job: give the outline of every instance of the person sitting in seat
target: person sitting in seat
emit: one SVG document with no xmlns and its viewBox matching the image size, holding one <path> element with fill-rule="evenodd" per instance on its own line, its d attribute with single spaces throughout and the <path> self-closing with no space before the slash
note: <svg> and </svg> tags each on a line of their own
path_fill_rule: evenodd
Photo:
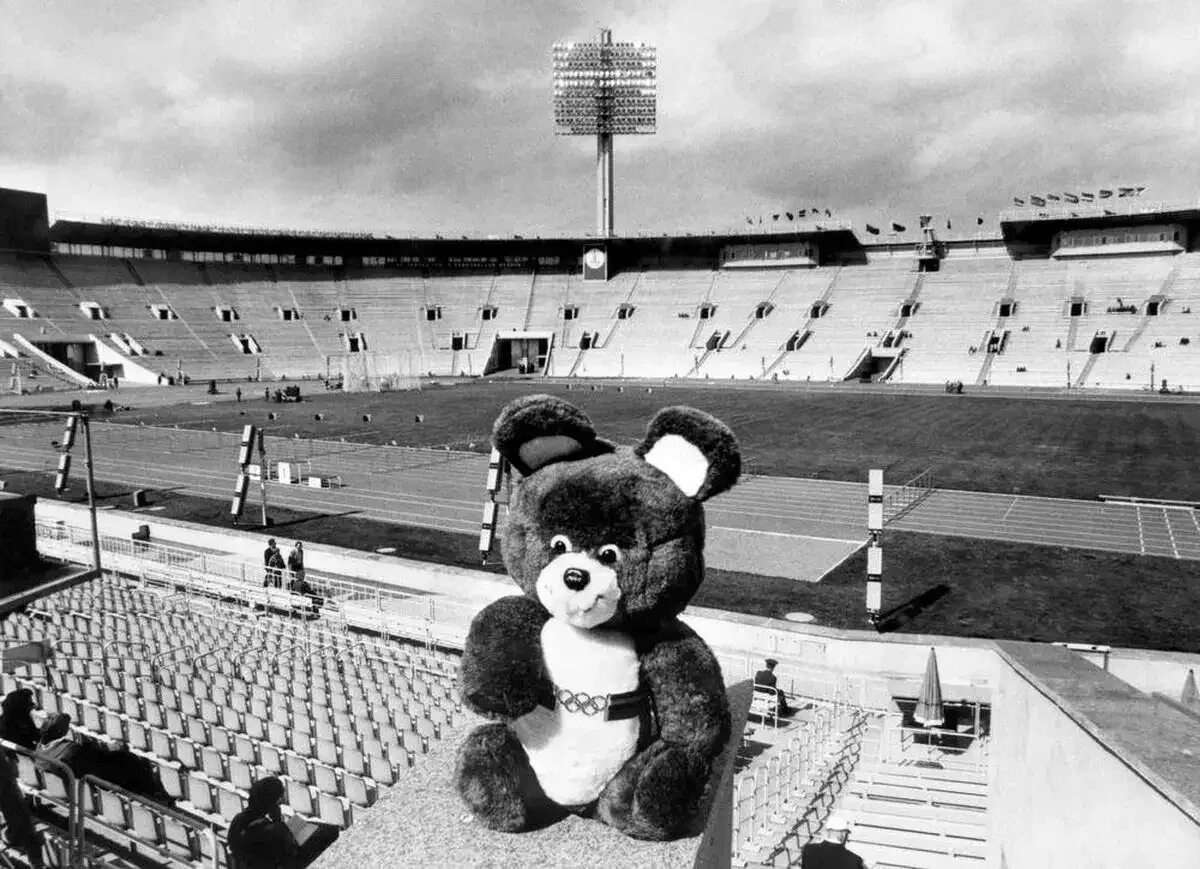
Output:
<svg viewBox="0 0 1200 869">
<path fill-rule="evenodd" d="M 227 831 L 227 837 L 232 869 L 299 869 L 309 863 L 337 838 L 338 830 L 330 825 L 309 822 L 295 814 L 285 822 L 281 809 L 285 794 L 284 785 L 278 777 L 271 776 L 262 779 L 252 785 L 248 794 L 247 807 L 232 820 Z"/>
<path fill-rule="evenodd" d="M 777 715 L 782 716 L 789 714 L 791 710 L 787 702 L 786 696 L 782 690 L 777 687 L 777 677 L 774 671 L 779 662 L 773 658 L 766 658 L 765 663 L 765 669 L 759 670 L 754 677 L 754 686 L 774 689 L 778 707 Z"/>
<path fill-rule="evenodd" d="M 31 750 L 35 748 L 39 738 L 39 731 L 32 719 L 31 712 L 36 706 L 32 690 L 22 688 L 10 692 L 0 704 L 0 738 Z"/>
<path fill-rule="evenodd" d="M 37 749 L 38 756 L 64 764 L 73 771 L 73 764 L 79 752 L 79 745 L 74 739 L 70 727 L 71 717 L 64 713 L 54 713 L 47 718 L 40 731 Z"/>
<path fill-rule="evenodd" d="M 71 719 L 69 715 L 59 713 L 50 716 L 43 726 L 37 753 L 41 758 L 64 765 L 78 778 L 90 775 L 130 792 L 173 808 L 176 801 L 165 789 L 154 764 L 130 751 L 126 745 L 118 740 L 101 742 L 76 734 L 70 729 Z M 53 769 L 53 764 L 46 763 L 42 768 Z"/>
<path fill-rule="evenodd" d="M 801 854 L 801 869 L 869 869 L 862 858 L 845 846 L 850 833 L 850 823 L 840 815 L 833 815 L 826 822 L 824 828 L 824 841 L 810 842 L 803 847 Z"/>
</svg>

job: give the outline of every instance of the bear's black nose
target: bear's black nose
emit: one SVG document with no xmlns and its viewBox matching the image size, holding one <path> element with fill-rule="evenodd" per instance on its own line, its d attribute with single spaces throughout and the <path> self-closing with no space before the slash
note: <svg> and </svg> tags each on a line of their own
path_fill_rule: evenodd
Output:
<svg viewBox="0 0 1200 869">
<path fill-rule="evenodd" d="M 573 591 L 578 591 L 584 589 L 588 584 L 590 580 L 589 573 L 585 570 L 573 567 L 566 570 L 563 575 L 563 581 L 567 588 Z"/>
</svg>

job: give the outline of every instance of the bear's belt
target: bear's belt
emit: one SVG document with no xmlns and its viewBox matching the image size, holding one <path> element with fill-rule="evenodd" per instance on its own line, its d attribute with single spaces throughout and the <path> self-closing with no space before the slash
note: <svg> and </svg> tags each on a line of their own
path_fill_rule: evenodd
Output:
<svg viewBox="0 0 1200 869">
<path fill-rule="evenodd" d="M 560 706 L 568 712 L 592 716 L 603 715 L 605 721 L 624 720 L 640 716 L 646 705 L 646 692 L 640 689 L 621 693 L 602 695 L 593 695 L 586 692 L 569 690 L 553 684 L 540 698 L 540 704 L 553 711 Z"/>
</svg>

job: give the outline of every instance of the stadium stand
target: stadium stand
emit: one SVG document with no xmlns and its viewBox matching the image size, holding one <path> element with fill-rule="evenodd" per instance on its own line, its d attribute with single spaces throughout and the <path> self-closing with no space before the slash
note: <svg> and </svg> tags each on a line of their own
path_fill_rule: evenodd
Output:
<svg viewBox="0 0 1200 869">
<path fill-rule="evenodd" d="M 793 270 L 771 270 L 727 270 L 720 272 L 709 301 L 711 308 L 700 313 L 703 323 L 693 344 L 693 352 L 700 354 L 689 376 L 727 379 L 731 377 L 760 378 L 766 366 L 767 348 L 758 353 L 757 333 L 776 312 L 785 292 L 794 289 Z"/>
<path fill-rule="evenodd" d="M 198 264 L 152 260 L 129 260 L 131 268 L 144 284 L 147 296 L 157 303 L 170 305 L 187 329 L 190 339 L 175 334 L 169 339 L 160 341 L 159 351 L 182 362 L 178 365 L 194 380 L 246 378 L 254 373 L 255 365 L 232 348 L 229 335 L 240 330 L 240 321 L 234 318 L 235 306 L 211 286 L 203 269 Z M 225 322 L 219 312 L 223 308 L 230 311 L 230 322 Z M 139 333 L 135 330 L 132 334 L 136 339 Z M 170 365 L 173 374 L 176 366 Z"/>
<path fill-rule="evenodd" d="M 174 587 L 110 577 L 42 598 L 28 614 L 11 616 L 2 629 L 8 641 L 40 636 L 54 641 L 57 653 L 48 665 L 30 665 L 3 679 L 4 690 L 31 687 L 44 710 L 69 714 L 81 735 L 120 740 L 154 764 L 165 788 L 195 833 L 206 826 L 219 833 L 243 806 L 249 786 L 264 775 L 279 775 L 287 785 L 289 810 L 313 821 L 345 828 L 414 762 L 459 714 L 454 689 L 455 656 L 429 648 L 352 634 L 236 603 L 230 599 L 178 592 Z M 98 781 L 102 793 L 80 807 L 85 828 L 95 823 L 152 849 L 194 860 L 203 858 L 203 835 L 167 835 L 174 815 L 149 801 L 128 795 L 106 796 L 112 789 Z M 36 794 L 48 787 L 46 775 L 23 774 L 23 783 Z"/>
<path fill-rule="evenodd" d="M 227 300 L 239 313 L 238 328 L 231 330 L 234 334 L 248 336 L 254 340 L 241 350 L 243 355 L 261 355 L 263 369 L 276 377 L 296 379 L 317 376 L 324 372 L 324 360 L 318 345 L 306 323 L 306 317 L 314 314 L 297 308 L 291 293 L 279 288 L 269 268 L 258 264 L 206 264 L 205 271 L 221 297 Z M 239 349 L 232 339 L 228 339 L 235 352 Z"/>
<path fill-rule="evenodd" d="M 682 377 L 695 367 L 697 352 L 693 346 L 705 323 L 699 316 L 700 306 L 708 301 L 719 274 L 713 270 L 643 271 L 627 300 L 617 312 L 617 322 L 599 348 L 588 353 L 579 373 L 583 376 L 619 376 Z"/>
<path fill-rule="evenodd" d="M 358 319 L 339 323 L 344 342 L 343 351 L 393 350 L 412 354 L 418 372 L 428 372 L 433 364 L 432 339 L 426 344 L 422 339 L 423 331 L 422 310 L 426 304 L 421 277 L 412 273 L 381 269 L 365 272 L 347 269 L 342 279 L 338 281 L 338 297 L 343 305 L 354 308 Z M 351 337 L 365 336 L 366 347 L 352 344 Z"/>
<path fill-rule="evenodd" d="M 613 239 L 607 280 L 585 280 L 577 268 L 583 239 L 385 239 L 210 233 L 181 225 L 169 236 L 148 236 L 141 224 L 58 222 L 44 252 L 0 255 L 0 291 L 11 304 L 1 315 L 0 341 L 32 343 L 0 352 L 76 385 L 121 370 L 129 381 L 284 379 L 323 377 L 341 369 L 341 355 L 368 352 L 403 360 L 401 376 L 482 376 L 516 370 L 518 357 L 538 355 L 531 373 L 559 377 L 636 377 L 840 382 L 850 380 L 1060 389 L 1191 389 L 1200 384 L 1200 353 L 1187 332 L 1200 269 L 1187 241 L 1196 215 L 1186 209 L 1169 217 L 1175 240 L 1141 242 L 1145 220 L 1167 217 L 1105 215 L 1101 234 L 1055 215 L 1003 214 L 997 230 L 939 240 L 928 228 L 920 238 L 893 234 L 886 242 L 858 236 L 849 224 L 778 234 Z M 800 244 L 810 255 L 788 259 Z"/>
<path fill-rule="evenodd" d="M 987 378 L 986 368 L 992 354 L 987 350 L 990 335 L 1002 335 L 1008 318 L 1000 316 L 1001 301 L 1006 294 L 1016 266 L 1006 257 L 973 259 L 961 258 L 946 262 L 941 270 L 924 274 L 918 309 L 907 325 L 912 336 L 904 341 L 908 350 L 894 380 L 906 383 L 937 383 L 960 379 L 970 383 L 978 383 Z"/>
<path fill-rule="evenodd" d="M 593 377 L 618 376 L 620 372 L 620 359 L 610 353 L 600 352 L 623 338 L 632 324 L 632 320 L 621 319 L 618 312 L 623 305 L 631 305 L 642 276 L 640 272 L 617 276 L 600 288 L 583 288 L 578 284 L 568 287 L 571 294 L 562 305 L 561 340 L 552 372 L 557 375 Z"/>
<path fill-rule="evenodd" d="M 786 360 L 787 375 L 780 371 L 780 379 L 826 381 L 839 381 L 848 378 L 867 348 L 879 344 L 897 318 L 901 303 L 911 296 L 920 276 L 914 269 L 912 257 L 896 256 L 862 265 L 843 266 L 830 294 L 822 300 L 828 307 L 806 327 L 813 333 L 799 352 Z"/>
</svg>

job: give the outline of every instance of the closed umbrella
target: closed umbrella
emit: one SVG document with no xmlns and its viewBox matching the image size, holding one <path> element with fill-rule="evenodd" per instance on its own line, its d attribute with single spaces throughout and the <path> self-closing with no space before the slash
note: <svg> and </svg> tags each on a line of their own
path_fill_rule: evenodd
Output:
<svg viewBox="0 0 1200 869">
<path fill-rule="evenodd" d="M 1180 700 L 1182 704 L 1195 707 L 1200 708 L 1200 692 L 1198 692 L 1193 669 L 1189 669 L 1186 677 L 1184 686 L 1182 690 Z"/>
<path fill-rule="evenodd" d="M 914 713 L 914 719 L 925 727 L 936 727 L 944 722 L 943 702 L 935 650 L 931 647 L 921 688 L 918 701 Z"/>
</svg>

